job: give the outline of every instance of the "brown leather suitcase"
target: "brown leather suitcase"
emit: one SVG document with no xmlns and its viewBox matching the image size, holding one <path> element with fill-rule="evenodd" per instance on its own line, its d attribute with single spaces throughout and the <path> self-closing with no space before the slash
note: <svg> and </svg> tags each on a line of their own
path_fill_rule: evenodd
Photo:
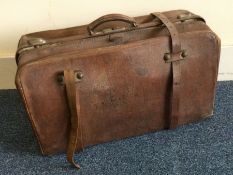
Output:
<svg viewBox="0 0 233 175">
<path fill-rule="evenodd" d="M 88 146 L 138 135 L 149 132 L 172 128 L 212 116 L 220 53 L 220 40 L 206 24 L 204 18 L 184 10 L 177 10 L 160 13 L 153 13 L 149 15 L 132 18 L 124 15 L 114 14 L 103 16 L 88 25 L 64 29 L 45 31 L 25 35 L 20 39 L 16 56 L 18 67 L 16 78 L 16 85 L 23 99 L 30 120 L 41 149 L 42 154 L 47 155 L 67 150 L 67 157 L 68 161 L 78 167 L 73 158 L 75 151 L 79 151 Z"/>
</svg>

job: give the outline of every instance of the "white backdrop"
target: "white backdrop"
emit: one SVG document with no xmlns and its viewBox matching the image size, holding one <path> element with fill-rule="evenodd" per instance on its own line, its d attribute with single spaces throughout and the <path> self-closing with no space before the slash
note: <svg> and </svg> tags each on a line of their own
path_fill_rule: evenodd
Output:
<svg viewBox="0 0 233 175">
<path fill-rule="evenodd" d="M 83 24 L 87 24 L 99 16 L 110 13 L 121 13 L 132 16 L 142 15 L 157 11 L 162 11 L 176 9 L 187 9 L 204 17 L 213 30 L 222 38 L 222 45 L 233 45 L 233 0 L 152 0 L 85 0 L 87 1 L 79 0 L 0 0 L 0 57 L 6 57 L 13 56 L 16 48 L 19 37 L 23 34 L 36 31 L 51 29 L 61 28 Z"/>
<path fill-rule="evenodd" d="M 150 0 L 85 0 L 87 1 L 79 0 L 0 0 L 0 80 L 0 88 L 14 88 L 14 79 L 16 68 L 14 57 L 18 41 L 21 35 L 28 33 L 37 31 L 62 28 L 86 24 L 103 15 L 111 13 L 121 13 L 130 16 L 136 16 L 148 14 L 157 11 L 164 11 L 178 9 L 186 9 L 202 16 L 206 19 L 208 25 L 219 35 L 222 40 L 222 53 L 219 78 L 220 80 L 233 79 L 233 15 L 233 0 Z"/>
</svg>

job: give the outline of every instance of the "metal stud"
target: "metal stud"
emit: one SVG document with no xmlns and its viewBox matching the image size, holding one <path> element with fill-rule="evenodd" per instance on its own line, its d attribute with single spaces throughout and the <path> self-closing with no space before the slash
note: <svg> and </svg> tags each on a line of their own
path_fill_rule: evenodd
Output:
<svg viewBox="0 0 233 175">
<path fill-rule="evenodd" d="M 186 50 L 183 50 L 181 54 L 181 55 L 183 58 L 188 56 L 188 55 Z"/>
<path fill-rule="evenodd" d="M 81 71 L 77 71 L 79 72 L 76 72 L 76 76 L 77 80 L 79 80 L 83 79 L 84 75 Z"/>
<path fill-rule="evenodd" d="M 164 56 L 164 60 L 167 61 L 171 59 L 171 57 L 170 53 L 166 53 Z"/>
<path fill-rule="evenodd" d="M 57 75 L 57 80 L 59 84 L 64 84 L 64 75 L 60 73 L 60 74 Z"/>
</svg>

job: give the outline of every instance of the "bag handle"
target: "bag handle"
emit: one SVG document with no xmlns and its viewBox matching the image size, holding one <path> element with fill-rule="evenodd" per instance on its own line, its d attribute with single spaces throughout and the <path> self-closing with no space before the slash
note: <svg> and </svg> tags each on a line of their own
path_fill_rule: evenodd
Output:
<svg viewBox="0 0 233 175">
<path fill-rule="evenodd" d="M 97 19 L 91 23 L 89 24 L 87 28 L 90 34 L 90 35 L 94 35 L 99 33 L 100 32 L 96 32 L 95 29 L 102 24 L 107 22 L 116 21 L 121 21 L 127 24 L 130 24 L 132 28 L 137 26 L 136 21 L 134 18 L 124 15 L 120 14 L 107 14 L 109 15 L 105 15 Z"/>
</svg>

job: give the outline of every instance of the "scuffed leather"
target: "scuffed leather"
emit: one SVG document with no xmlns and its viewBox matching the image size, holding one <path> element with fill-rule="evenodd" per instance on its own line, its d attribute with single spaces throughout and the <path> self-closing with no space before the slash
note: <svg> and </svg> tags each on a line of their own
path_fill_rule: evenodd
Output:
<svg viewBox="0 0 233 175">
<path fill-rule="evenodd" d="M 82 119 L 81 125 L 83 138 L 83 147 L 151 132 L 168 128 L 170 121 L 171 106 L 173 82 L 172 65 L 164 62 L 164 54 L 172 52 L 170 34 L 164 26 L 160 25 L 147 28 L 92 37 L 88 35 L 87 27 L 83 26 L 69 29 L 41 32 L 27 35 L 27 37 L 41 37 L 50 42 L 62 40 L 60 45 L 38 48 L 20 53 L 16 80 L 16 84 L 23 99 L 31 122 L 43 154 L 49 154 L 66 151 L 67 147 L 70 128 L 70 111 L 66 94 L 66 85 L 57 83 L 57 74 L 66 70 L 81 70 L 84 74 L 84 79 L 75 85 L 79 95 L 80 115 Z M 181 125 L 202 119 L 212 115 L 220 52 L 220 40 L 202 20 L 189 20 L 189 21 L 174 23 L 178 32 L 182 49 L 187 50 L 188 56 L 180 62 L 180 69 L 179 102 L 179 120 L 175 121 L 176 125 Z M 177 15 L 188 11 L 171 11 L 164 13 L 171 21 L 177 19 Z M 145 24 L 155 19 L 152 15 L 136 18 L 137 23 Z M 117 25 L 117 22 L 99 26 L 98 30 L 110 26 Z M 26 44 L 26 39 L 20 42 L 19 47 Z M 118 38 L 112 41 L 108 38 Z"/>
</svg>

